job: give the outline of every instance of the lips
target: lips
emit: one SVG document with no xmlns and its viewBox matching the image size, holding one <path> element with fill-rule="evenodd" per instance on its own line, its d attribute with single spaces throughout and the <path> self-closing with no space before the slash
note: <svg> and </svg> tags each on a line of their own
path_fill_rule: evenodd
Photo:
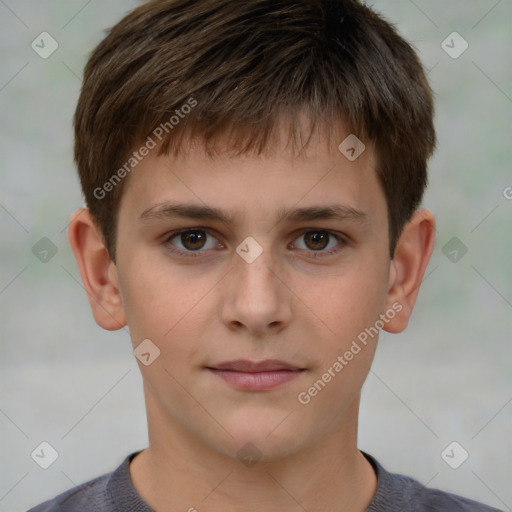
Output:
<svg viewBox="0 0 512 512">
<path fill-rule="evenodd" d="M 211 369 L 250 373 L 265 372 L 269 372 L 281 370 L 296 371 L 301 370 L 301 368 L 295 366 L 279 360 L 267 360 L 256 362 L 245 360 L 237 360 L 223 363 L 214 366 Z"/>
<path fill-rule="evenodd" d="M 240 390 L 249 391 L 263 391 L 271 389 L 286 383 L 299 376 L 306 369 L 278 360 L 251 361 L 245 360 L 237 360 L 218 364 L 213 367 L 207 367 L 208 370 L 232 386 Z"/>
</svg>

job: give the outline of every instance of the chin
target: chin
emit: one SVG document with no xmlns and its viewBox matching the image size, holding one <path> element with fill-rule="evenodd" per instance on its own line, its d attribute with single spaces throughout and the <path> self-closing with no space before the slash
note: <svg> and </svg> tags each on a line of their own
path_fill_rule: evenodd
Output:
<svg viewBox="0 0 512 512">
<path fill-rule="evenodd" d="M 289 412 L 272 413 L 265 416 L 252 414 L 240 414 L 237 420 L 226 424 L 226 428 L 233 437 L 229 440 L 228 445 L 219 446 L 221 452 L 231 457 L 241 460 L 245 457 L 251 457 L 261 462 L 277 462 L 308 446 L 307 428 L 303 425 L 298 425 L 294 422 L 292 413 L 289 418 L 285 419 Z"/>
</svg>

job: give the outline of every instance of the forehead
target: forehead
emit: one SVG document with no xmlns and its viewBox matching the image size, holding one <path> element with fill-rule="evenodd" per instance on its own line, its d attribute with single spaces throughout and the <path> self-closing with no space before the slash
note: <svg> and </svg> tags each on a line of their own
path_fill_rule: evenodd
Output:
<svg viewBox="0 0 512 512">
<path fill-rule="evenodd" d="M 149 152 L 130 175 L 123 194 L 121 210 L 128 209 L 132 220 L 145 220 L 167 203 L 189 204 L 204 209 L 197 217 L 212 218 L 216 216 L 231 221 L 272 215 L 276 218 L 284 218 L 293 206 L 305 208 L 324 205 L 341 206 L 345 213 L 355 217 L 353 213 L 368 210 L 369 214 L 385 211 L 385 200 L 377 179 L 374 149 L 371 143 L 358 142 L 354 135 L 342 131 L 336 139 L 327 139 L 324 133 L 318 132 L 313 134 L 307 146 L 299 153 L 287 142 L 277 142 L 260 155 L 250 152 L 239 155 L 230 150 L 229 144 L 219 145 L 214 154 L 208 154 L 202 142 L 191 140 L 185 150 L 176 154 L 159 154 L 158 147 Z M 295 219 L 300 220 L 300 213 L 296 212 Z M 284 136 L 277 141 L 287 141 Z"/>
</svg>

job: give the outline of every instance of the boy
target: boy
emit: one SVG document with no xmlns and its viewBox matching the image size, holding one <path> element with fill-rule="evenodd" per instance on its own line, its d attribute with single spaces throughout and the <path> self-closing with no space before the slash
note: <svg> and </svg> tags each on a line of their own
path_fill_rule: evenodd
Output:
<svg viewBox="0 0 512 512">
<path fill-rule="evenodd" d="M 75 118 L 75 156 L 88 208 L 73 213 L 68 234 L 97 324 L 111 331 L 127 325 L 143 377 L 150 447 L 128 457 L 116 471 L 71 490 L 33 511 L 200 511 L 204 510 L 319 511 L 496 511 L 471 500 L 426 487 L 409 477 L 388 473 L 378 461 L 357 449 L 357 428 L 360 391 L 372 363 L 379 331 L 400 332 L 406 328 L 433 248 L 435 220 L 431 212 L 418 209 L 426 183 L 426 164 L 435 146 L 432 94 L 416 54 L 388 23 L 357 0 L 157 0 L 141 5 L 117 24 L 95 50 L 88 63 Z"/>
</svg>

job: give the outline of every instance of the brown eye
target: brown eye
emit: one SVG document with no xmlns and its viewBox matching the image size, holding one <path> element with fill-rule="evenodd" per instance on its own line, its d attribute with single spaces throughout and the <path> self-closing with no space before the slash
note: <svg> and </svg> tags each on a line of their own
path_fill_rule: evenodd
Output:
<svg viewBox="0 0 512 512">
<path fill-rule="evenodd" d="M 314 230 L 304 231 L 296 240 L 293 244 L 295 248 L 312 253 L 315 257 L 318 256 L 328 255 L 336 253 L 344 247 L 345 243 L 344 239 L 336 234 L 325 230 L 318 229 Z"/>
<path fill-rule="evenodd" d="M 201 229 L 191 229 L 179 232 L 169 237 L 166 243 L 174 247 L 178 250 L 184 253 L 189 252 L 204 252 L 208 249 L 213 249 L 218 245 L 218 241 L 205 230 Z"/>
<path fill-rule="evenodd" d="M 313 231 L 305 233 L 304 238 L 307 246 L 312 250 L 320 250 L 324 249 L 328 244 L 330 236 L 327 232 L 318 232 Z"/>
<path fill-rule="evenodd" d="M 205 245 L 206 239 L 206 233 L 199 231 L 190 231 L 181 234 L 180 237 L 182 243 L 185 248 L 189 250 L 196 250 L 200 249 Z"/>
</svg>

